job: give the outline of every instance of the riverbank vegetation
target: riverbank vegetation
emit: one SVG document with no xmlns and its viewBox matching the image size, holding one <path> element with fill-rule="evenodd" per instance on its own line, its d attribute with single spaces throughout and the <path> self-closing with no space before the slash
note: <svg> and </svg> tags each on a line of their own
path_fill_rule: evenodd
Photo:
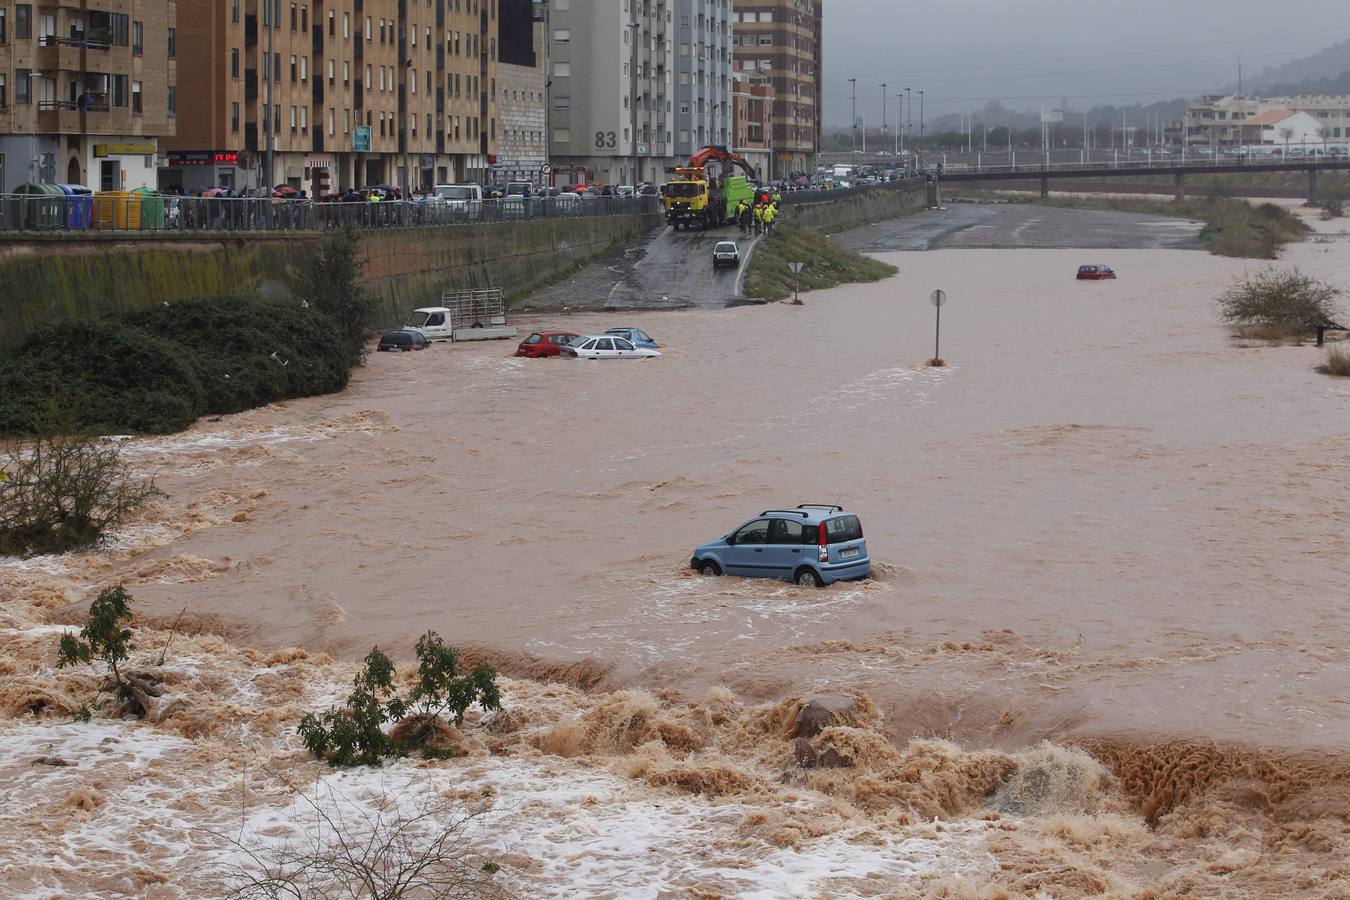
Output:
<svg viewBox="0 0 1350 900">
<path fill-rule="evenodd" d="M 1225 291 L 1218 300 L 1223 321 L 1236 326 L 1239 337 L 1272 340 L 1306 338 L 1320 326 L 1333 326 L 1340 314 L 1337 302 L 1341 292 L 1336 287 L 1303 274 L 1297 270 L 1271 271 L 1257 273 Z"/>
<path fill-rule="evenodd" d="M 1350 352 L 1339 347 L 1333 347 L 1329 349 L 1326 362 L 1316 367 L 1316 371 L 1325 374 L 1342 377 L 1350 377 Z"/>
<path fill-rule="evenodd" d="M 347 384 L 350 368 L 362 361 L 373 312 L 371 301 L 357 286 L 356 235 L 342 233 L 328 238 L 307 274 L 300 298 L 228 296 L 186 300 L 125 314 L 48 325 L 31 332 L 0 365 L 0 435 L 30 435 L 49 428 L 48 411 L 56 406 L 73 431 L 162 433 L 181 430 L 201 416 L 234 413 L 280 400 L 341 390 Z"/>
<path fill-rule="evenodd" d="M 1212 254 L 1223 256 L 1244 258 L 1275 259 L 1283 244 L 1303 240 L 1312 230 L 1297 215 L 1273 203 L 1252 204 L 1242 200 L 1221 197 L 1188 199 L 1179 201 L 1154 198 L 1087 197 L 1053 197 L 1026 201 L 1064 208 L 1119 211 L 1187 218 L 1205 223 L 1199 237 Z"/>
<path fill-rule="evenodd" d="M 794 285 L 798 284 L 789 264 L 793 262 L 802 262 L 799 285 L 800 291 L 818 290 L 850 283 L 875 282 L 895 274 L 898 270 L 890 265 L 844 249 L 817 230 L 793 222 L 784 222 L 775 226 L 774 231 L 757 245 L 748 267 L 744 287 L 745 297 L 764 300 L 782 300 L 794 297 Z"/>
</svg>

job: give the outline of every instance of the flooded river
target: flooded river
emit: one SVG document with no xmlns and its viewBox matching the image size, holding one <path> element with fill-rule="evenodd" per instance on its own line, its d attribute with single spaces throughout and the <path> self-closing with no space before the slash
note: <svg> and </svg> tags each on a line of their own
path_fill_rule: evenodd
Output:
<svg viewBox="0 0 1350 900">
<path fill-rule="evenodd" d="M 639 321 L 666 349 L 659 361 L 516 360 L 506 342 L 460 345 L 409 355 L 375 354 L 347 392 L 201 424 L 182 436 L 135 442 L 131 451 L 158 470 L 172 510 L 223 497 L 219 523 L 152 552 L 137 596 L 166 616 L 182 607 L 221 618 L 241 641 L 262 646 L 297 644 L 354 658 L 374 644 L 400 649 L 429 627 L 510 661 L 595 659 L 610 671 L 605 684 L 673 687 L 694 694 L 719 683 L 750 699 L 773 699 L 793 689 L 859 687 L 876 698 L 897 738 L 929 733 L 1013 745 L 1064 733 L 1203 736 L 1324 749 L 1350 738 L 1350 578 L 1349 386 L 1311 371 L 1322 350 L 1236 346 L 1216 320 L 1215 295 L 1255 263 L 1183 251 L 941 251 L 887 255 L 901 273 L 887 282 L 811 294 L 805 304 L 643 314 Z M 691 549 L 762 509 L 801 502 L 838 502 L 861 515 L 877 578 L 814 592 L 775 582 L 698 578 L 686 569 Z M 1342 277 L 1348 244 L 1295 246 L 1289 254 L 1311 273 Z M 943 370 L 921 365 L 933 352 L 932 288 L 951 298 L 943 311 Z M 1075 266 L 1101 257 L 1121 274 L 1117 282 L 1076 283 Z M 588 315 L 539 321 L 585 332 L 628 321 Z M 207 561 L 187 582 L 153 564 L 182 558 Z"/>
<path fill-rule="evenodd" d="M 127 452 L 159 476 L 167 522 L 132 529 L 123 541 L 156 548 L 128 559 L 92 562 L 98 580 L 125 580 L 149 615 L 172 618 L 181 608 L 248 647 L 298 646 L 352 660 L 377 643 L 402 657 L 426 628 L 494 660 L 509 674 L 560 676 L 584 687 L 649 689 L 667 698 L 700 698 L 719 686 L 747 704 L 818 692 L 864 691 L 893 742 L 932 737 L 1016 752 L 1047 738 L 1108 746 L 1197 739 L 1330 758 L 1346 749 L 1350 718 L 1350 385 L 1313 372 L 1324 350 L 1235 343 L 1217 320 L 1215 296 L 1259 263 L 1182 250 L 942 249 L 881 255 L 901 271 L 889 281 L 809 294 L 804 303 L 527 321 L 584 332 L 635 323 L 659 339 L 666 356 L 652 361 L 517 360 L 504 342 L 435 347 L 417 355 L 374 354 L 342 395 L 297 401 L 198 425 L 182 435 L 132 441 Z M 875 578 L 813 591 L 778 582 L 698 577 L 687 569 L 691 549 L 761 510 L 804 502 L 838 502 L 862 517 Z M 1289 248 L 1287 262 L 1350 289 L 1350 240 L 1345 235 Z M 48 591 L 80 573 L 39 562 L 7 570 L 8 585 Z M 933 288 L 945 289 L 941 351 L 948 367 L 933 369 Z M 1110 263 L 1120 280 L 1078 284 L 1073 271 L 1083 262 Z"/>
</svg>

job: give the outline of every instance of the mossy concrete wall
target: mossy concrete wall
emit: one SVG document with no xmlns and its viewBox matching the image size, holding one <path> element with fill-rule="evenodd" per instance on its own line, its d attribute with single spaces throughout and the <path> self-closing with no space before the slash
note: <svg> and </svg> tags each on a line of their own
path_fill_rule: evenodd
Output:
<svg viewBox="0 0 1350 900">
<path fill-rule="evenodd" d="M 30 329 L 48 322 L 127 311 L 158 303 L 206 296 L 256 291 L 272 294 L 294 292 L 322 237 L 318 234 L 290 233 L 282 235 L 251 234 L 234 237 L 57 235 L 0 241 L 0 351 L 18 341 Z M 514 222 L 440 228 L 392 229 L 362 233 L 364 283 L 378 297 L 382 322 L 399 323 L 412 307 L 433 304 L 446 289 L 501 286 L 510 299 L 523 296 L 620 244 L 633 240 L 660 222 L 658 215 L 636 215 Z"/>
<path fill-rule="evenodd" d="M 925 185 L 912 183 L 850 189 L 809 194 L 810 200 L 796 201 L 796 195 L 789 195 L 795 201 L 784 204 L 784 212 L 792 220 L 827 233 L 836 233 L 876 222 L 907 215 L 925 208 L 926 198 Z"/>
</svg>

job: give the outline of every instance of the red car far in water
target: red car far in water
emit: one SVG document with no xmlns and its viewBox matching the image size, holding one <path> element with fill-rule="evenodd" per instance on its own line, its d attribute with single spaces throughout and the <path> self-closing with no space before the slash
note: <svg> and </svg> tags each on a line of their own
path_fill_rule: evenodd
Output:
<svg viewBox="0 0 1350 900">
<path fill-rule="evenodd" d="M 1079 280 L 1093 280 L 1114 279 L 1117 277 L 1115 272 L 1107 265 L 1082 265 L 1078 269 L 1076 278 Z"/>
<path fill-rule="evenodd" d="M 558 356 L 562 347 L 568 344 L 571 339 L 581 336 L 575 333 L 562 331 L 543 331 L 533 333 L 520 343 L 514 355 L 533 358 Z"/>
</svg>

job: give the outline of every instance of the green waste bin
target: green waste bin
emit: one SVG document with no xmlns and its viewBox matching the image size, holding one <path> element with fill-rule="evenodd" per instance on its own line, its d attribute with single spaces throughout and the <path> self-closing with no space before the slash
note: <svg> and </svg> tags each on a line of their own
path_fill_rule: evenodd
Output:
<svg viewBox="0 0 1350 900">
<path fill-rule="evenodd" d="M 159 192 L 153 189 L 142 187 L 132 192 L 141 197 L 141 209 L 140 226 L 142 230 L 162 230 L 165 225 L 165 205 L 163 197 Z"/>
</svg>

